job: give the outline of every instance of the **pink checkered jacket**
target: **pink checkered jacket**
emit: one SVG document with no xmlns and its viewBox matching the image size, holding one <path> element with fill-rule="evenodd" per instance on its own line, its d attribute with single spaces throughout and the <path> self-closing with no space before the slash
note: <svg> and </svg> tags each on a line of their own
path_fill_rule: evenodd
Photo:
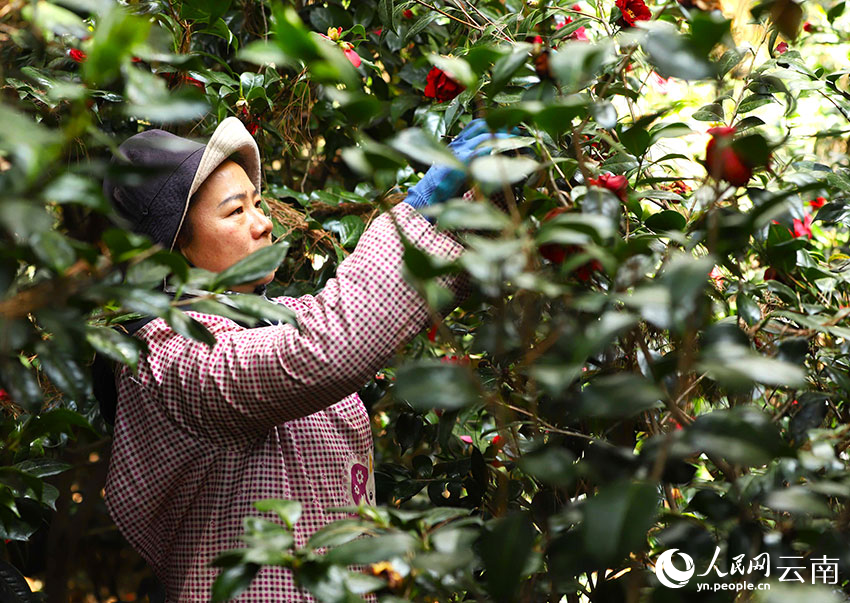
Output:
<svg viewBox="0 0 850 603">
<path fill-rule="evenodd" d="M 259 514 L 251 503 L 270 497 L 299 500 L 304 512 L 295 529 L 295 542 L 300 547 L 315 530 L 342 516 L 325 512 L 326 508 L 374 501 L 373 446 L 369 418 L 356 392 L 390 360 L 398 348 L 427 326 L 431 318 L 426 304 L 402 276 L 402 247 L 397 227 L 417 246 L 433 256 L 456 258 L 463 247 L 449 235 L 439 232 L 404 202 L 375 220 L 318 296 L 274 299 L 295 311 L 300 329 L 287 325 L 247 329 L 226 318 L 188 311 L 217 337 L 215 347 L 179 336 L 161 318 L 148 323 L 136 334 L 148 344 L 136 376 L 125 366 L 117 376 L 118 404 L 105 498 L 110 514 L 127 540 L 141 553 L 166 588 L 168 602 L 208 601 L 217 570 L 208 564 L 221 552 L 242 546 L 243 517 Z M 240 601 L 314 601 L 308 593 L 295 585 L 290 573 L 282 568 L 264 567 Z M 444 283 L 459 296 L 464 295 L 465 279 L 451 276 Z"/>
</svg>

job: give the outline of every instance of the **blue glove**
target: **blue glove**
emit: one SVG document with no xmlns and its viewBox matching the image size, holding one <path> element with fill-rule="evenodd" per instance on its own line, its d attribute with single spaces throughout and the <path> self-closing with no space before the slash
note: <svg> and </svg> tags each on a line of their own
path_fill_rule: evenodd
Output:
<svg viewBox="0 0 850 603">
<path fill-rule="evenodd" d="M 405 202 L 415 208 L 419 208 L 444 202 L 457 194 L 460 187 L 466 179 L 466 172 L 446 165 L 435 165 L 430 167 L 423 178 L 417 184 L 410 188 Z M 448 146 L 458 160 L 467 166 L 474 158 L 490 154 L 491 147 L 476 148 L 482 143 L 489 140 L 509 137 L 513 135 L 503 132 L 491 133 L 484 119 L 478 118 L 471 121 Z"/>
</svg>

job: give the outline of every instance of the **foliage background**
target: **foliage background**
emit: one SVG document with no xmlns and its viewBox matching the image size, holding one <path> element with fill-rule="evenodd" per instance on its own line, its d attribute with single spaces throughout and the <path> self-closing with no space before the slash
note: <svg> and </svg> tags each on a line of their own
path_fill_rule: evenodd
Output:
<svg viewBox="0 0 850 603">
<path fill-rule="evenodd" d="M 0 231 L 0 375 L 3 411 L 0 492 L 3 545 L 0 591 L 4 600 L 156 600 L 150 575 L 110 522 L 100 497 L 109 455 L 109 430 L 99 416 L 87 368 L 94 350 L 133 365 L 140 347 L 105 327 L 134 313 L 162 315 L 188 336 L 207 337 L 155 288 L 170 271 L 177 282 L 215 289 L 225 285 L 121 230 L 98 188 L 114 147 L 142 127 L 161 126 L 181 135 L 204 137 L 227 115 L 237 115 L 255 132 L 264 160 L 265 195 L 277 236 L 290 243 L 272 293 L 298 295 L 320 289 L 375 213 L 396 201 L 433 161 L 449 161 L 437 139 L 456 134 L 471 116 L 486 116 L 493 128 L 523 125 L 522 148 L 472 163 L 470 176 L 478 202 L 450 203 L 437 220 L 442 227 L 465 230 L 470 252 L 454 267 L 436 266 L 410 250 L 406 269 L 436 306 L 442 297 L 430 281 L 444 270 L 466 269 L 476 291 L 447 321 L 412 342 L 398 366 L 382 372 L 361 394 L 374 416 L 381 508 L 321 533 L 313 546 L 342 545 L 326 558 L 304 549 L 283 557 L 263 545 L 285 527 L 255 524 L 250 557 L 230 555 L 221 594 L 244 585 L 256 563 L 299 564 L 301 579 L 326 600 L 357 600 L 355 593 L 378 588 L 384 600 L 607 601 L 731 600 L 736 595 L 660 588 L 651 568 L 659 552 L 678 547 L 706 568 L 717 545 L 722 569 L 737 554 L 837 559 L 841 579 L 832 587 L 773 583 L 770 601 L 843 601 L 850 580 L 848 445 L 848 210 L 848 24 L 843 1 L 717 6 L 705 1 L 651 4 L 654 22 L 622 29 L 614 3 L 545 1 L 319 2 L 276 4 L 237 0 L 113 3 L 107 0 L 11 1 L 0 7 Z M 770 152 L 769 169 L 758 170 L 745 189 L 707 179 L 702 160 L 711 125 L 735 125 L 743 136 L 734 151 L 754 161 Z M 435 63 L 466 85 L 465 92 L 442 104 L 422 95 Z M 355 69 L 335 44 L 315 36 L 337 26 L 363 62 Z M 606 172 L 628 176 L 627 197 L 588 183 Z M 341 569 L 354 562 L 367 564 L 374 579 Z M 234 312 L 206 299 L 205 312 Z M 285 524 L 297 509 L 276 505 Z M 567 39 L 584 26 L 589 42 Z M 377 536 L 362 547 L 361 532 Z"/>
</svg>

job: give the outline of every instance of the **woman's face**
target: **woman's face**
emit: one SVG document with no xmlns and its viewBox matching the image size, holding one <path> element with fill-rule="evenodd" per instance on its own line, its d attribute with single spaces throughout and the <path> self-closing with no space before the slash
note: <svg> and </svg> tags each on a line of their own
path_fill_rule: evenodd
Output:
<svg viewBox="0 0 850 603">
<path fill-rule="evenodd" d="M 259 193 L 241 166 L 227 159 L 206 180 L 197 192 L 185 218 L 191 222 L 193 233 L 192 240 L 188 245 L 179 247 L 179 251 L 195 266 L 214 272 L 220 272 L 261 248 L 271 244 L 272 222 L 262 209 Z M 252 292 L 257 285 L 269 283 L 274 278 L 274 271 L 257 281 L 233 287 L 235 291 Z"/>
</svg>

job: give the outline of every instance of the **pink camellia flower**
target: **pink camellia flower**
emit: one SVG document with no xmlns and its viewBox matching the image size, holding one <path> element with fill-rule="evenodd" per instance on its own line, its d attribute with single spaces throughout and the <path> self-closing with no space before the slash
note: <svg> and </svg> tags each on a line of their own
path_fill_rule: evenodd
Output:
<svg viewBox="0 0 850 603">
<path fill-rule="evenodd" d="M 808 203 L 812 209 L 817 210 L 824 206 L 827 200 L 823 197 L 818 197 L 814 200 L 812 200 Z"/>
<path fill-rule="evenodd" d="M 783 41 L 776 46 L 775 50 L 776 54 L 780 54 L 779 55 L 783 54 L 787 51 L 789 47 L 787 43 Z"/>
<path fill-rule="evenodd" d="M 813 237 L 811 227 L 813 218 L 811 214 L 807 214 L 802 221 L 798 219 L 793 219 L 793 228 L 792 233 L 794 237 L 800 237 L 805 236 L 810 239 Z"/>
<path fill-rule="evenodd" d="M 356 69 L 361 65 L 362 60 L 358 53 L 354 49 L 353 44 L 339 39 L 342 33 L 342 27 L 330 27 L 327 32 L 327 35 L 323 34 L 318 34 L 323 37 L 336 43 L 340 47 L 347 58 Z M 380 31 L 375 32 L 380 36 Z"/>
<path fill-rule="evenodd" d="M 464 442 L 468 444 L 472 444 L 473 442 L 471 436 L 466 435 L 462 435 L 458 437 Z"/>
<path fill-rule="evenodd" d="M 87 59 L 87 55 L 81 50 L 73 48 L 68 51 L 68 56 L 74 61 L 78 63 L 83 63 Z"/>
<path fill-rule="evenodd" d="M 567 36 L 567 38 L 580 41 L 588 41 L 585 27 L 581 26 Z M 556 24 L 555 29 L 558 30 L 562 28 L 568 24 L 573 22 L 572 16 L 567 16 L 564 21 Z"/>
<path fill-rule="evenodd" d="M 353 45 L 347 42 L 341 42 L 341 46 L 345 55 L 355 68 L 359 67 L 362 62 L 361 58 L 357 52 L 354 49 Z"/>
<path fill-rule="evenodd" d="M 723 290 L 723 285 L 725 278 L 721 272 L 719 267 L 715 265 L 709 274 L 709 278 L 713 281 L 715 286 L 719 289 Z"/>
<path fill-rule="evenodd" d="M 668 91 L 669 78 L 665 78 L 661 76 L 653 70 L 650 74 L 650 80 L 659 93 L 663 95 L 667 95 Z"/>
</svg>

